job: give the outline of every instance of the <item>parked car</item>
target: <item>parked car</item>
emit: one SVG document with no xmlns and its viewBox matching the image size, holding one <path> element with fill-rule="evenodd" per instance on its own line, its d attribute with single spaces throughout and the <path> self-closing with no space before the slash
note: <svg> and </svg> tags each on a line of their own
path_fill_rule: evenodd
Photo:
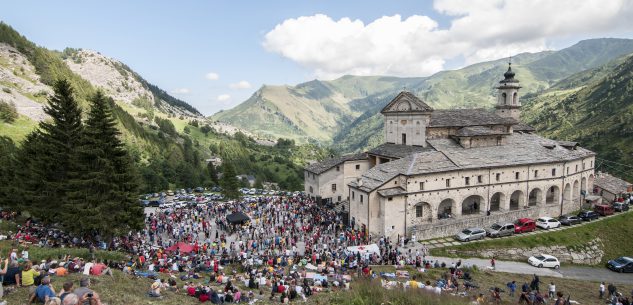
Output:
<svg viewBox="0 0 633 305">
<path fill-rule="evenodd" d="M 498 237 L 507 236 L 511 235 L 515 233 L 515 228 L 514 224 L 510 223 L 508 223 L 502 224 L 496 223 L 492 225 L 486 231 L 486 235 L 490 237 Z"/>
<path fill-rule="evenodd" d="M 514 223 L 515 227 L 515 233 L 518 233 L 531 232 L 536 230 L 536 226 L 535 221 L 529 218 L 522 218 L 520 219 L 519 219 Z"/>
<path fill-rule="evenodd" d="M 633 272 L 633 258 L 629 257 L 620 257 L 613 260 L 609 260 L 606 266 L 609 269 L 620 273 L 625 272 L 629 273 Z"/>
<path fill-rule="evenodd" d="M 541 254 L 539 255 L 532 256 L 528 259 L 528 263 L 539 268 L 544 268 L 542 267 L 558 269 L 560 267 L 560 263 L 559 261 L 556 257 L 549 255 L 545 254 Z"/>
<path fill-rule="evenodd" d="M 456 239 L 460 241 L 469 241 L 473 240 L 482 239 L 486 236 L 486 232 L 484 229 L 478 228 L 469 228 L 462 231 L 455 236 Z"/>
<path fill-rule="evenodd" d="M 541 227 L 539 228 L 546 229 L 557 228 L 561 226 L 561 224 L 557 219 L 550 217 L 539 217 L 536 222 L 536 226 Z"/>
<path fill-rule="evenodd" d="M 569 226 L 582 223 L 582 219 L 579 218 L 579 217 L 572 215 L 563 215 L 559 217 L 559 222 L 563 225 Z"/>
<path fill-rule="evenodd" d="M 589 221 L 593 220 L 598 219 L 600 215 L 597 213 L 593 211 L 583 211 L 578 214 L 578 217 L 584 221 Z"/>
<path fill-rule="evenodd" d="M 194 190 L 195 193 L 202 193 L 204 192 L 204 188 L 202 187 L 196 187 Z"/>
<path fill-rule="evenodd" d="M 613 215 L 614 213 L 614 209 L 612 206 L 608 205 L 595 205 L 594 207 L 594 211 L 600 215 L 604 216 Z"/>
<path fill-rule="evenodd" d="M 174 192 L 170 190 L 167 191 L 167 196 L 174 196 Z"/>
<path fill-rule="evenodd" d="M 623 202 L 616 202 L 612 204 L 614 211 L 621 212 L 627 211 L 629 210 L 629 206 L 627 203 Z"/>
</svg>

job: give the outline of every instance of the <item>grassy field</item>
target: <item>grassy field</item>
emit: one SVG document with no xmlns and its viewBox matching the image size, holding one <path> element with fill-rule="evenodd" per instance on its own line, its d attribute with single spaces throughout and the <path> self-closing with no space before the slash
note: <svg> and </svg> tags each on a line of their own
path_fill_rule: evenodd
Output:
<svg viewBox="0 0 633 305">
<path fill-rule="evenodd" d="M 550 232 L 534 235 L 500 239 L 490 239 L 486 241 L 442 248 L 432 249 L 430 254 L 438 256 L 447 256 L 451 255 L 447 250 L 459 250 L 470 251 L 480 249 L 517 248 L 530 248 L 540 246 L 544 246 L 561 245 L 570 248 L 581 246 L 598 237 L 603 241 L 605 254 L 602 263 L 606 263 L 610 259 L 621 256 L 630 256 L 633 251 L 633 226 L 630 225 L 633 221 L 633 212 L 628 212 L 610 218 L 580 226 L 570 228 L 565 230 Z"/>
</svg>

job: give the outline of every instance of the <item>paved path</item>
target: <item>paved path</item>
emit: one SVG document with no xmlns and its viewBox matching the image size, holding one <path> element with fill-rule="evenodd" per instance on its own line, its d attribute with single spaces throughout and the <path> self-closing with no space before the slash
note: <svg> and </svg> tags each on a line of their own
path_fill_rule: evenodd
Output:
<svg viewBox="0 0 633 305">
<path fill-rule="evenodd" d="M 535 274 L 541 276 L 575 279 L 579 280 L 600 281 L 611 282 L 625 284 L 633 284 L 633 274 L 619 273 L 614 272 L 602 267 L 589 267 L 563 266 L 558 270 L 547 268 L 540 268 L 529 265 L 527 262 L 501 261 L 496 261 L 496 272 L 503 272 L 519 274 L 526 274 L 530 275 Z M 462 259 L 463 266 L 469 266 L 476 265 L 478 268 L 491 270 L 490 260 L 486 259 L 472 258 Z M 456 262 L 460 259 L 454 258 L 438 257 L 426 256 L 430 260 L 444 262 L 449 266 L 452 262 Z"/>
</svg>

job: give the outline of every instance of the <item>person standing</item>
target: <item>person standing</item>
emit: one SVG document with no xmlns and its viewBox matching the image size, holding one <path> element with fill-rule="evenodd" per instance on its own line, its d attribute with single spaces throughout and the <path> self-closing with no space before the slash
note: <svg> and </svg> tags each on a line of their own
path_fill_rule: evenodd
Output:
<svg viewBox="0 0 633 305">
<path fill-rule="evenodd" d="M 554 297 L 556 292 L 556 287 L 554 283 L 552 281 L 548 287 L 548 298 L 550 298 L 550 299 Z"/>
<path fill-rule="evenodd" d="M 496 262 L 494 257 L 492 257 L 490 262 L 491 264 L 491 266 L 492 270 L 496 270 Z"/>
<path fill-rule="evenodd" d="M 513 282 L 508 283 L 508 285 L 507 285 L 510 291 L 509 294 L 510 297 L 514 297 L 517 285 L 516 287 L 516 281 L 511 281 Z"/>
<path fill-rule="evenodd" d="M 604 297 L 605 287 L 605 283 L 603 282 L 602 281 L 599 287 L 599 299 L 602 299 Z"/>
</svg>

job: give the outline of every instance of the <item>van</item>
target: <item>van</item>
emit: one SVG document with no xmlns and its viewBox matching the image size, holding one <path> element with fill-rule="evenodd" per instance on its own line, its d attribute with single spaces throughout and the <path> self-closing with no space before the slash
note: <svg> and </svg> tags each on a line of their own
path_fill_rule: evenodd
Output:
<svg viewBox="0 0 633 305">
<path fill-rule="evenodd" d="M 506 223 L 504 224 L 500 223 L 496 223 L 492 225 L 491 226 L 491 227 L 486 230 L 486 235 L 490 237 L 498 237 L 507 236 L 511 235 L 515 233 L 515 228 L 514 224 L 510 223 Z"/>
<path fill-rule="evenodd" d="M 594 207 L 594 211 L 602 216 L 612 215 L 614 214 L 614 210 L 612 206 L 608 205 L 595 205 Z"/>
</svg>

